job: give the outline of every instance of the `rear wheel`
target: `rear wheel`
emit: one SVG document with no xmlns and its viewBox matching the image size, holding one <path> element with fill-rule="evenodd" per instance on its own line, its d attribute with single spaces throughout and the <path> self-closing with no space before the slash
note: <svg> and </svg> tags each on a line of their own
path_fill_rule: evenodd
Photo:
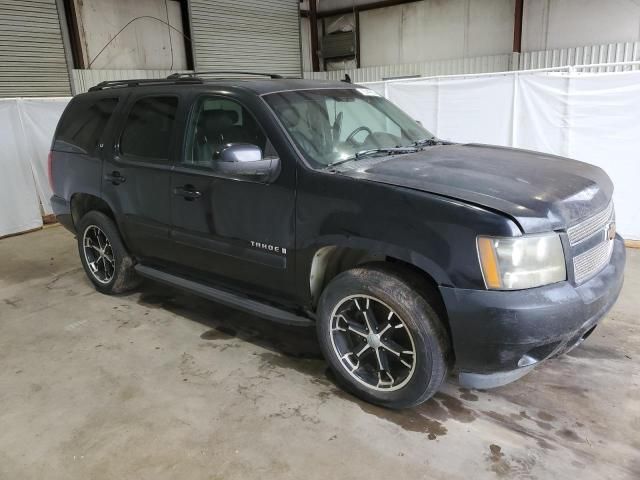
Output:
<svg viewBox="0 0 640 480">
<path fill-rule="evenodd" d="M 82 264 L 87 275 L 97 289 L 103 293 L 120 293 L 131 289 L 138 285 L 141 279 L 135 274 L 133 258 L 128 254 L 120 237 L 117 227 L 109 217 L 99 211 L 91 211 L 82 218 L 78 225 L 78 248 Z"/>
<path fill-rule="evenodd" d="M 325 290 L 320 300 L 317 328 L 322 350 L 341 386 L 366 401 L 390 408 L 404 408 L 419 404 L 431 397 L 439 388 L 447 373 L 447 359 L 449 348 L 447 333 L 435 308 L 413 282 L 399 271 L 384 264 L 372 264 L 367 267 L 352 269 L 337 276 Z"/>
</svg>

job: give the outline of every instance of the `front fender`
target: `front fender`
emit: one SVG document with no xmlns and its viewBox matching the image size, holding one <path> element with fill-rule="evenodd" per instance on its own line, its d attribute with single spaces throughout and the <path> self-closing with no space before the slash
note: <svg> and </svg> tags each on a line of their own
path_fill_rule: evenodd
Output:
<svg viewBox="0 0 640 480">
<path fill-rule="evenodd" d="M 328 235 L 317 238 L 317 241 L 302 252 L 302 261 L 301 265 L 305 265 L 304 272 L 304 277 L 309 277 L 313 257 L 320 248 L 331 246 L 343 247 L 364 250 L 373 255 L 379 255 L 396 259 L 401 260 L 418 268 L 429 275 L 440 285 L 451 285 L 451 280 L 446 271 L 433 260 L 417 252 L 395 244 L 373 239 L 355 236 Z"/>
<path fill-rule="evenodd" d="M 360 249 L 400 260 L 412 265 L 431 276 L 439 286 L 451 286 L 470 289 L 485 289 L 477 254 L 476 239 L 478 235 L 512 236 L 520 233 L 516 224 L 502 214 L 457 200 L 417 190 L 322 172 L 310 172 L 300 170 L 296 212 L 296 278 L 302 296 L 309 293 L 309 274 L 315 252 L 320 248 L 331 245 Z"/>
</svg>

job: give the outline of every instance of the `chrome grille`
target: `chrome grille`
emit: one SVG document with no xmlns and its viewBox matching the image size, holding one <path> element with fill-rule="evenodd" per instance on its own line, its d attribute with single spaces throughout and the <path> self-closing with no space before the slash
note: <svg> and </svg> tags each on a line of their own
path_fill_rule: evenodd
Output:
<svg viewBox="0 0 640 480">
<path fill-rule="evenodd" d="M 594 247 L 574 257 L 573 261 L 574 269 L 575 282 L 579 284 L 586 280 L 604 268 L 609 262 L 613 248 L 613 240 L 606 240 Z"/>
<path fill-rule="evenodd" d="M 613 202 L 611 202 L 604 210 L 582 222 L 571 227 L 567 231 L 570 245 L 573 246 L 587 239 L 597 232 L 604 229 L 611 220 L 614 215 L 614 211 Z"/>
</svg>

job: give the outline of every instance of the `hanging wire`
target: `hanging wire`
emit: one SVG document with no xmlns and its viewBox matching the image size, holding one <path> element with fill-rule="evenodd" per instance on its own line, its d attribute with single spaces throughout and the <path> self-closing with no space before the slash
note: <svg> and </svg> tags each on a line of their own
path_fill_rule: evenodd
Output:
<svg viewBox="0 0 640 480">
<path fill-rule="evenodd" d="M 353 14 L 352 21 L 353 22 L 352 29 L 353 36 L 354 50 L 355 68 L 357 68 L 360 60 L 358 57 L 358 48 L 359 32 L 357 32 L 357 28 L 359 23 L 356 18 L 357 18 L 358 13 L 356 10 L 355 0 L 352 0 L 352 16 Z"/>
<path fill-rule="evenodd" d="M 167 22 L 169 39 L 171 58 L 171 65 L 169 70 L 173 70 L 174 60 L 174 54 L 172 42 L 171 31 L 171 26 L 169 23 L 168 1 L 169 0 L 165 0 L 165 7 Z"/>
<path fill-rule="evenodd" d="M 191 43 L 191 38 L 185 35 L 184 33 L 172 26 L 167 22 L 159 18 L 152 16 L 146 15 L 142 15 L 144 16 L 139 16 L 132 19 L 119 30 L 114 37 L 113 36 L 90 62 L 89 61 L 88 67 L 90 68 L 95 61 L 103 52 L 129 25 L 138 20 L 143 19 L 151 19 L 159 22 L 166 25 L 180 34 L 187 40 Z M 173 57 L 172 59 L 172 68 L 173 66 Z"/>
</svg>

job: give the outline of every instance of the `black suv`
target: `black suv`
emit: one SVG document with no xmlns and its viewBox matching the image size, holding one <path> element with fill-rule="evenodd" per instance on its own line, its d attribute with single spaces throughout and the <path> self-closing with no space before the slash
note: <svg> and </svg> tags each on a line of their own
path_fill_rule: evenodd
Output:
<svg viewBox="0 0 640 480">
<path fill-rule="evenodd" d="M 52 202 L 59 221 L 77 235 L 80 258 L 90 280 L 101 293 L 119 293 L 136 286 L 141 276 L 172 285 L 278 322 L 299 325 L 316 324 L 321 349 L 341 385 L 367 401 L 394 408 L 416 405 L 435 394 L 448 372 L 455 370 L 462 385 L 479 388 L 502 385 L 523 375 L 540 362 L 568 351 L 586 338 L 616 300 L 622 286 L 625 255 L 623 241 L 615 232 L 611 181 L 601 169 L 580 162 L 529 151 L 441 141 L 373 90 L 347 83 L 249 77 L 209 79 L 178 75 L 165 80 L 104 82 L 71 100 L 58 125 L 50 154 L 50 177 L 54 194 Z"/>
</svg>

